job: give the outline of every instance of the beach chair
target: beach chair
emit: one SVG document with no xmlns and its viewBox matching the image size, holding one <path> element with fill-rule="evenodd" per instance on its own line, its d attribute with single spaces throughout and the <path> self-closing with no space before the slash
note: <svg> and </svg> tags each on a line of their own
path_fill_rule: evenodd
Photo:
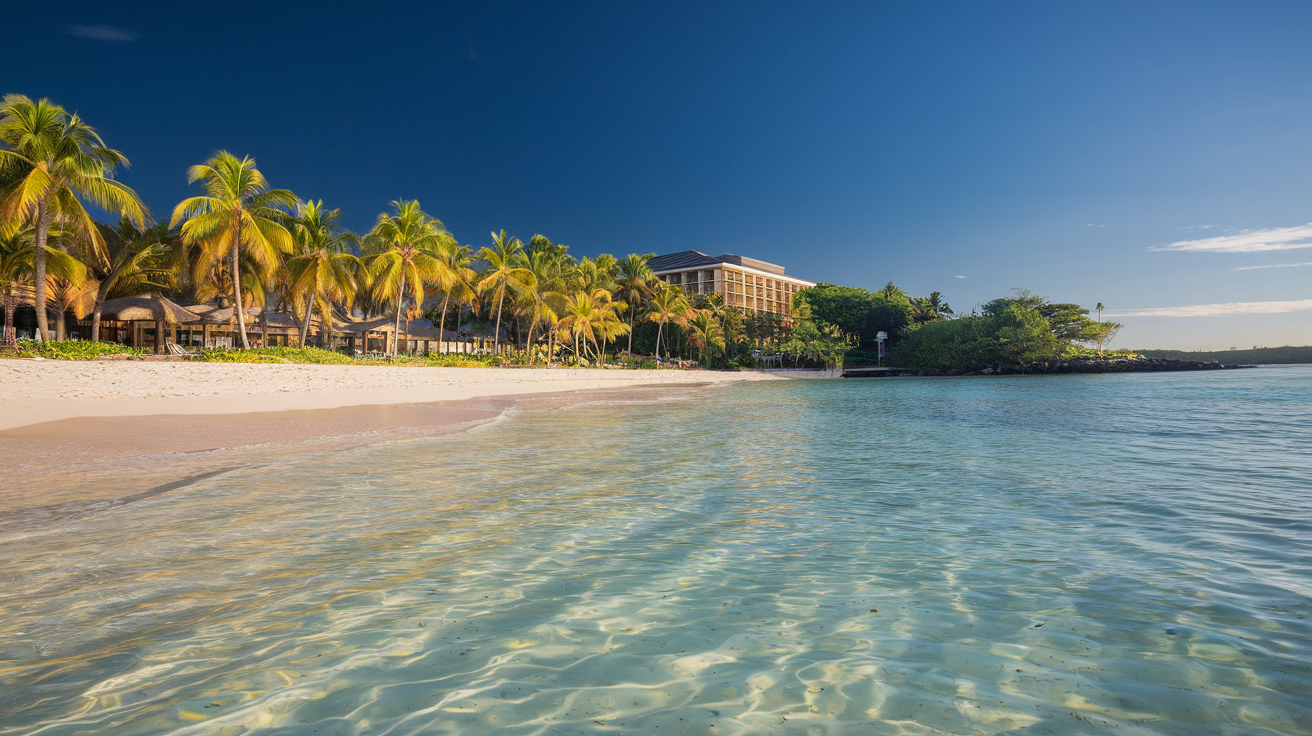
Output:
<svg viewBox="0 0 1312 736">
<path fill-rule="evenodd" d="M 186 350 L 181 346 L 175 343 L 170 342 L 166 344 L 170 354 L 182 357 L 193 357 L 203 354 L 198 351 L 194 352 Z"/>
</svg>

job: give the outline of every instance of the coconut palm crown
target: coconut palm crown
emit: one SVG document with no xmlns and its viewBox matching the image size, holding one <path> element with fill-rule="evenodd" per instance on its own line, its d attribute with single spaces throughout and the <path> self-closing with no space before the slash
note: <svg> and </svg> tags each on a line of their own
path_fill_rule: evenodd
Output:
<svg viewBox="0 0 1312 736">
<path fill-rule="evenodd" d="M 104 246 L 95 221 L 82 204 L 79 197 L 107 211 L 116 212 L 143 227 L 148 214 L 134 190 L 111 178 L 116 169 L 129 163 L 123 154 L 106 146 L 98 133 L 78 116 L 44 98 L 35 102 L 26 96 L 10 94 L 0 102 L 0 143 L 0 182 L 5 183 L 0 195 L 0 219 L 28 223 L 34 228 L 33 275 L 37 324 L 42 341 L 49 339 L 46 306 L 47 241 L 57 215 L 64 219 L 64 225 L 97 249 Z"/>
<path fill-rule="evenodd" d="M 239 158 L 226 151 L 219 151 L 204 164 L 191 167 L 188 172 L 188 183 L 202 182 L 207 194 L 182 200 L 174 210 L 171 225 L 182 223 L 181 236 L 184 243 L 200 246 L 202 252 L 216 261 L 226 256 L 229 260 L 233 297 L 242 347 L 250 349 L 242 301 L 242 273 L 240 263 L 243 255 L 268 271 L 275 267 L 281 254 L 291 252 L 293 245 L 292 235 L 280 222 L 297 203 L 296 196 L 286 189 L 269 189 L 267 180 L 250 157 Z"/>
<path fill-rule="evenodd" d="M 393 355 L 397 353 L 405 298 L 409 295 L 417 304 L 422 302 L 426 283 L 447 287 L 455 275 L 443 255 L 457 247 L 456 242 L 440 221 L 425 214 L 417 201 L 393 201 L 394 214 L 381 213 L 365 242 L 366 260 L 377 298 L 384 300 L 394 299 L 396 307 L 396 338 L 393 342 Z"/>
</svg>

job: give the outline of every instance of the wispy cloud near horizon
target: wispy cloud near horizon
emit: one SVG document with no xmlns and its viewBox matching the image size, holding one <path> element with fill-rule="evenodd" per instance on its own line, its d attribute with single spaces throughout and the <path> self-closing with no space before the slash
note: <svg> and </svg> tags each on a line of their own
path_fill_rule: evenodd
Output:
<svg viewBox="0 0 1312 736">
<path fill-rule="evenodd" d="M 78 26 L 70 26 L 66 31 L 70 35 L 104 41 L 121 42 L 132 42 L 137 40 L 137 34 L 120 28 L 104 25 L 80 25 Z"/>
<path fill-rule="evenodd" d="M 1155 251 L 1200 252 L 1217 252 L 1240 253 L 1312 248 L 1312 222 L 1304 225 L 1282 228 L 1271 228 L 1252 230 L 1244 230 L 1235 234 L 1195 240 L 1178 241 L 1165 246 L 1150 248 Z"/>
<path fill-rule="evenodd" d="M 1105 316 L 1117 318 L 1152 317 L 1198 317 L 1227 316 L 1243 314 L 1270 314 L 1312 310 L 1312 298 L 1302 300 L 1258 302 L 1225 303 L 1169 307 L 1120 310 L 1104 312 Z"/>
<path fill-rule="evenodd" d="M 1312 266 L 1312 262 L 1305 262 L 1301 263 L 1284 263 L 1251 266 L 1237 267 L 1230 270 L 1240 271 L 1266 269 L 1273 268 L 1287 268 Z"/>
</svg>

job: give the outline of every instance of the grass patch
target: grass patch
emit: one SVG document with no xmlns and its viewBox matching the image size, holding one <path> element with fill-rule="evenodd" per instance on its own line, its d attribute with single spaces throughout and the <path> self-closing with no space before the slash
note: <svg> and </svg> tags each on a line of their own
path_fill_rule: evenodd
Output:
<svg viewBox="0 0 1312 736">
<path fill-rule="evenodd" d="M 17 350 L 6 350 L 2 353 L 7 357 L 30 358 L 37 357 L 58 360 L 93 360 L 103 356 L 119 355 L 137 357 L 145 355 L 145 350 L 130 347 L 114 342 L 95 342 L 80 340 L 70 340 L 42 342 L 29 339 L 17 340 Z"/>
<path fill-rule="evenodd" d="M 401 355 L 394 359 L 383 357 L 354 357 L 343 353 L 316 347 L 292 347 L 253 348 L 248 350 L 236 349 L 210 349 L 192 360 L 203 362 L 230 363 L 258 363 L 277 364 L 281 363 L 339 365 L 380 365 L 436 367 L 488 367 L 502 364 L 500 359 L 489 356 L 476 356 L 460 354 L 434 354 L 415 356 Z"/>
</svg>

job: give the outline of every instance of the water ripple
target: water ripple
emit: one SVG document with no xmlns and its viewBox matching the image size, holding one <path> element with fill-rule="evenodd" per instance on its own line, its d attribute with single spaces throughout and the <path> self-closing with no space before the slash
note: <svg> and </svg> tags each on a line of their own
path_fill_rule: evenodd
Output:
<svg viewBox="0 0 1312 736">
<path fill-rule="evenodd" d="M 1220 374 L 800 382 L 733 386 L 685 401 L 527 413 L 459 435 L 285 458 L 262 467 L 232 470 L 118 504 L 7 525 L 0 584 L 0 734 L 414 734 L 1090 733 L 1111 728 L 1130 734 L 1312 734 L 1312 369 L 1293 367 Z"/>
</svg>

